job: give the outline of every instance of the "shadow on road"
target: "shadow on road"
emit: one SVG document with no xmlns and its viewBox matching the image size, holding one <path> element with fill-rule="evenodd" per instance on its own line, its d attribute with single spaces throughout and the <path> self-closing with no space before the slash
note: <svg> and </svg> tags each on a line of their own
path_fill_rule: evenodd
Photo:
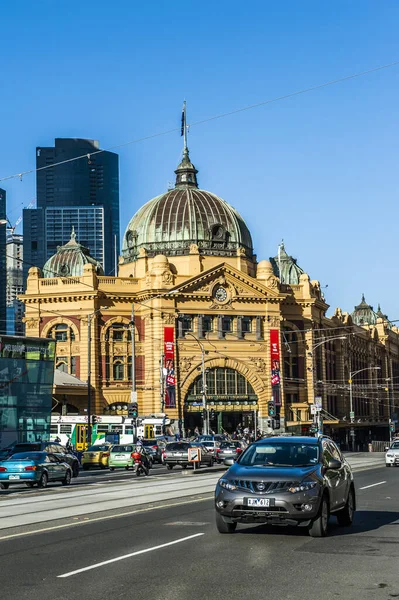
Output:
<svg viewBox="0 0 399 600">
<path fill-rule="evenodd" d="M 336 518 L 332 515 L 329 522 L 329 536 L 354 535 L 379 529 L 384 526 L 389 525 L 397 525 L 399 535 L 399 511 L 390 512 L 386 511 L 360 510 L 356 512 L 354 521 L 352 527 L 342 527 L 338 525 Z M 238 527 L 237 533 L 242 535 L 258 533 L 259 534 L 278 535 L 299 536 L 308 535 L 308 527 L 274 526 L 257 524 L 252 526 Z"/>
</svg>

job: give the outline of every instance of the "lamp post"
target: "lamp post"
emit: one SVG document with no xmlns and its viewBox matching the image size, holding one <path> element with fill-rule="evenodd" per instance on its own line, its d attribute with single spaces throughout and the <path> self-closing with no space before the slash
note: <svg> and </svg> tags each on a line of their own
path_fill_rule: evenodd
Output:
<svg viewBox="0 0 399 600">
<path fill-rule="evenodd" d="M 88 420 L 86 442 L 88 448 L 91 444 L 91 319 L 101 311 L 107 309 L 107 306 L 103 306 L 88 315 L 88 359 L 87 366 L 88 364 L 87 384 L 88 388 L 87 393 L 87 414 Z"/>
<path fill-rule="evenodd" d="M 199 346 L 201 350 L 202 359 L 201 363 L 202 381 L 202 406 L 204 426 L 203 431 L 204 435 L 208 433 L 208 420 L 207 407 L 206 390 L 207 386 L 206 383 L 205 360 L 205 349 L 203 345 L 194 334 L 190 332 L 186 332 L 184 336 L 190 336 L 196 341 Z"/>
<path fill-rule="evenodd" d="M 379 370 L 382 368 L 378 366 L 374 366 L 370 367 L 364 368 L 349 373 L 349 382 L 348 380 L 349 385 L 350 407 L 350 419 L 351 427 L 350 431 L 352 451 L 354 451 L 355 445 L 355 430 L 353 426 L 354 421 L 353 402 L 353 391 L 352 387 L 353 377 L 360 373 L 360 372 L 372 370 Z"/>
<path fill-rule="evenodd" d="M 315 396 L 315 392 L 314 369 L 314 351 L 319 347 L 331 341 L 340 340 L 345 340 L 347 336 L 336 336 L 327 338 L 313 345 L 312 346 L 312 351 L 309 353 L 312 357 L 313 366 L 312 369 L 312 383 L 314 398 Z M 323 425 L 322 420 L 320 414 L 321 410 L 317 410 L 315 416 L 315 421 L 317 425 L 317 435 L 323 435 Z"/>
</svg>

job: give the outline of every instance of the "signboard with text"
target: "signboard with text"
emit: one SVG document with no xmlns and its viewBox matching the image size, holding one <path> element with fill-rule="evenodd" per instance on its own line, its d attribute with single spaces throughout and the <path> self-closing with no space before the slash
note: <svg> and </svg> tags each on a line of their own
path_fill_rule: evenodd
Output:
<svg viewBox="0 0 399 600">
<path fill-rule="evenodd" d="M 275 329 L 270 329 L 270 345 L 271 367 L 271 376 L 272 396 L 275 406 L 281 406 L 280 384 L 281 380 L 280 367 L 280 349 L 279 330 Z"/>
</svg>

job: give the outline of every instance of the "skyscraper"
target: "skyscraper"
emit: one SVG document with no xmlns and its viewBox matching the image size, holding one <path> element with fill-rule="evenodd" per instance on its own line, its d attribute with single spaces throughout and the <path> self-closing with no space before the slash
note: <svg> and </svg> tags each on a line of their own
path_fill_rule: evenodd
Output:
<svg viewBox="0 0 399 600">
<path fill-rule="evenodd" d="M 119 188 L 118 155 L 107 151 L 96 153 L 100 150 L 98 141 L 80 139 L 56 138 L 54 147 L 37 147 L 36 152 L 37 209 L 23 211 L 24 255 L 24 280 L 31 265 L 42 268 L 47 259 L 57 251 L 57 247 L 65 244 L 69 241 L 73 225 L 80 243 L 90 249 L 91 255 L 103 265 L 105 274 L 114 274 L 115 266 L 115 257 L 119 250 Z M 77 160 L 70 160 L 78 157 L 84 157 Z"/>
<path fill-rule="evenodd" d="M 18 295 L 23 293 L 23 235 L 12 233 L 7 234 L 6 245 L 6 260 L 7 274 L 6 297 L 7 329 L 7 334 L 14 335 L 23 333 L 23 325 L 22 320 L 24 309 L 23 303 L 18 299 Z"/>
<path fill-rule="evenodd" d="M 6 191 L 0 188 L 0 332 L 5 333 L 6 331 L 6 258 L 6 232 L 7 228 L 6 205 Z"/>
</svg>

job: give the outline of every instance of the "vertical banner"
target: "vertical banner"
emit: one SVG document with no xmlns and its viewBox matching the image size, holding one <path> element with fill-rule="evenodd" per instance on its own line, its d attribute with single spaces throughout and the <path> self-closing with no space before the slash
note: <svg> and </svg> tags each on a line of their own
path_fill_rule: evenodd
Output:
<svg viewBox="0 0 399 600">
<path fill-rule="evenodd" d="M 270 329 L 270 341 L 271 363 L 271 376 L 272 396 L 275 406 L 281 406 L 280 385 L 281 380 L 280 369 L 280 351 L 279 334 L 279 330 L 275 329 Z"/>
<path fill-rule="evenodd" d="M 176 408 L 176 386 L 175 363 L 175 353 L 174 334 L 175 332 L 174 327 L 164 327 L 164 366 L 165 388 L 165 408 Z"/>
</svg>

